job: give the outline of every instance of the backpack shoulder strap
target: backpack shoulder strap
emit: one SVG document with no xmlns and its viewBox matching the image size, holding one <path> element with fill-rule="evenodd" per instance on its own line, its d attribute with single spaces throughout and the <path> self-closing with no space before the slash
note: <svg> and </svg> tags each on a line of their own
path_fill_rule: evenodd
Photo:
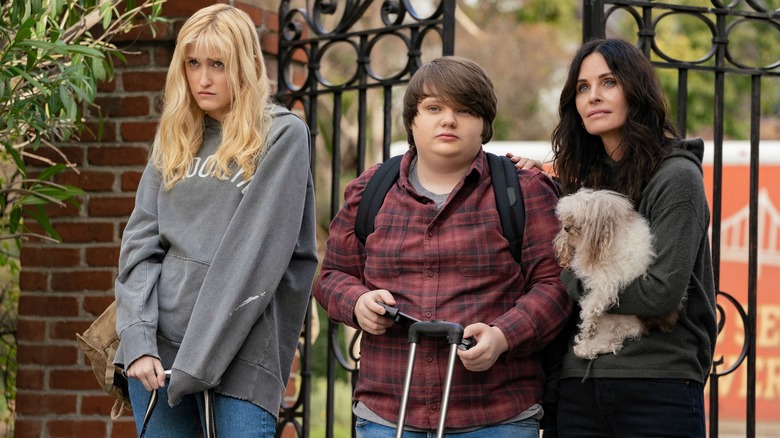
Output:
<svg viewBox="0 0 780 438">
<path fill-rule="evenodd" d="M 525 219 L 524 202 L 515 166 L 508 157 L 500 156 L 490 153 L 486 153 L 488 159 L 496 202 L 504 237 L 508 240 L 511 254 L 517 263 L 521 263 L 521 256 Z"/>
<path fill-rule="evenodd" d="M 361 243 L 365 244 L 366 239 L 374 230 L 374 219 L 382 205 L 386 195 L 399 176 L 400 172 L 400 165 L 403 155 L 399 155 L 390 158 L 381 165 L 367 183 L 361 199 L 359 203 L 355 223 L 355 233 Z"/>
</svg>

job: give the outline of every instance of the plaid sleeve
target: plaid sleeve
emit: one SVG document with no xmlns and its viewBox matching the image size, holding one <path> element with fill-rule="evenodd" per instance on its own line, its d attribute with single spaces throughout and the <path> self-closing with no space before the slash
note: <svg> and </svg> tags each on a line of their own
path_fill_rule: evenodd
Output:
<svg viewBox="0 0 780 438">
<path fill-rule="evenodd" d="M 526 292 L 517 299 L 513 308 L 495 320 L 493 324 L 502 330 L 510 346 L 510 355 L 526 356 L 543 348 L 561 331 L 573 307 L 572 302 L 559 278 L 561 270 L 554 255 L 552 242 L 559 229 L 559 223 L 554 213 L 558 199 L 556 186 L 547 175 L 536 169 L 528 171 L 518 171 L 525 205 L 525 227 L 523 235 L 522 256 L 522 268 L 525 275 Z"/>
<path fill-rule="evenodd" d="M 319 275 L 314 285 L 313 292 L 317 301 L 328 313 L 330 319 L 358 328 L 358 324 L 354 317 L 354 310 L 357 299 L 369 290 L 364 284 L 363 272 L 366 258 L 364 246 L 355 235 L 355 225 L 357 210 L 367 183 L 378 167 L 378 165 L 369 169 L 356 179 L 349 183 L 345 189 L 344 196 L 345 202 L 330 225 L 325 255 Z"/>
</svg>

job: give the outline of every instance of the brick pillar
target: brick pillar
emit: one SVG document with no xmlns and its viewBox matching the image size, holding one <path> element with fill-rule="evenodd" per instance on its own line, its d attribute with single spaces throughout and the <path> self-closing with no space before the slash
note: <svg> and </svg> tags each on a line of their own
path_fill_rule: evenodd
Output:
<svg viewBox="0 0 780 438">
<path fill-rule="evenodd" d="M 115 422 L 110 421 L 111 398 L 100 390 L 87 360 L 78 347 L 74 334 L 84 331 L 112 300 L 122 230 L 134 205 L 134 196 L 156 129 L 165 77 L 174 46 L 175 32 L 193 11 L 216 2 L 204 0 L 168 0 L 162 11 L 172 22 L 158 27 L 155 38 L 147 31 L 125 37 L 116 44 L 129 44 L 127 49 L 137 53 L 128 56 L 125 65 L 118 61 L 114 80 L 101 86 L 97 101 L 103 118 L 103 136 L 99 139 L 85 131 L 79 142 L 61 145 L 61 149 L 80 171 L 62 174 L 57 181 L 80 187 L 86 191 L 80 207 L 48 208 L 52 223 L 62 238 L 62 243 L 55 244 L 33 241 L 25 243 L 21 256 L 21 296 L 19 305 L 17 406 L 16 437 L 136 437 L 132 418 L 127 415 Z M 268 59 L 269 74 L 275 79 L 276 39 L 278 15 L 274 12 L 236 2 L 237 6 L 249 12 L 257 24 Z M 89 126 L 98 133 L 97 111 L 90 108 Z M 51 153 L 51 160 L 61 161 Z"/>
</svg>

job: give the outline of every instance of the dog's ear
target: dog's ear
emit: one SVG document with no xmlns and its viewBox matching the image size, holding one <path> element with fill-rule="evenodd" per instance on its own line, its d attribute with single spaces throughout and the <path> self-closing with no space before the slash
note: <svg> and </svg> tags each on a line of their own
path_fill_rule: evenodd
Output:
<svg viewBox="0 0 780 438">
<path fill-rule="evenodd" d="M 602 259 L 608 252 L 612 244 L 615 237 L 615 229 L 618 219 L 612 210 L 608 210 L 607 214 L 603 215 L 597 226 L 600 227 L 597 246 L 593 246 L 598 249 L 598 260 Z"/>
<path fill-rule="evenodd" d="M 599 194 L 601 195 L 592 197 L 584 208 L 586 217 L 584 217 L 581 228 L 582 238 L 582 245 L 578 250 L 582 258 L 582 262 L 591 265 L 595 264 L 602 260 L 608 252 L 615 236 L 615 228 L 619 219 L 616 215 L 616 211 L 610 203 L 605 201 L 603 194 Z"/>
<path fill-rule="evenodd" d="M 560 266 L 564 268 L 569 268 L 574 257 L 575 249 L 570 243 L 571 235 L 562 228 L 557 234 L 553 240 L 553 245 L 556 258 Z"/>
</svg>

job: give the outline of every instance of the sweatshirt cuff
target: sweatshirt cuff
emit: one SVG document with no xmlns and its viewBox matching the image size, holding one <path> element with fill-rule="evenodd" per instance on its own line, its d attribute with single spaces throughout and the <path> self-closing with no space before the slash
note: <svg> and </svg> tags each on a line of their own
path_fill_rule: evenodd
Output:
<svg viewBox="0 0 780 438">
<path fill-rule="evenodd" d="M 143 356 L 151 356 L 159 359 L 156 336 L 157 328 L 156 324 L 149 322 L 140 322 L 127 327 L 120 335 L 120 344 L 115 359 L 115 365 L 119 366 L 126 369 L 136 360 Z"/>
</svg>

